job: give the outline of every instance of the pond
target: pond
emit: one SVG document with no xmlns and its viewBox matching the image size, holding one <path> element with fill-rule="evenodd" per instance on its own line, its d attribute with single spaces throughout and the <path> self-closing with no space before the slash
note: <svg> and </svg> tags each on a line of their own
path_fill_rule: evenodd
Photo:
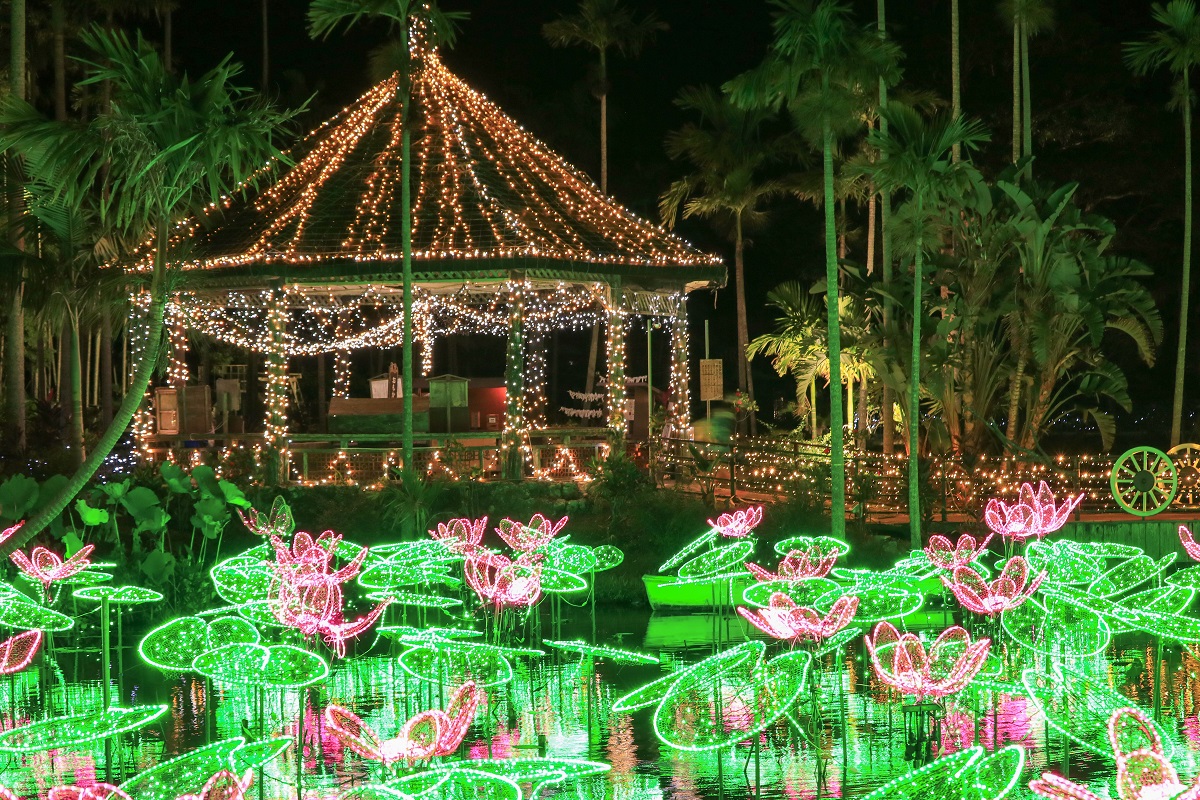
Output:
<svg viewBox="0 0 1200 800">
<path fill-rule="evenodd" d="M 601 608 L 596 615 L 597 640 L 661 658 L 662 665 L 618 665 L 550 651 L 543 659 L 514 659 L 514 679 L 489 691 L 461 751 L 466 758 L 525 758 L 586 759 L 610 764 L 610 771 L 560 787 L 548 786 L 543 795 L 595 799 L 860 797 L 914 768 L 914 749 L 908 741 L 901 697 L 877 680 L 861 638 L 824 657 L 815 672 L 820 676 L 822 719 L 817 749 L 787 720 L 771 727 L 753 743 L 743 742 L 715 752 L 685 752 L 664 746 L 656 735 L 651 712 L 615 713 L 615 699 L 675 669 L 713 655 L 719 630 L 723 648 L 747 638 L 747 626 L 709 615 L 661 615 L 639 610 Z M 295 737 L 301 691 L 218 687 L 193 674 L 166 675 L 138 660 L 135 647 L 127 645 L 120 691 L 113 699 L 121 705 L 166 704 L 168 714 L 108 749 L 99 743 L 6 758 L 0 780 L 22 797 L 45 796 L 49 786 L 109 779 L 114 783 L 208 743 L 242 735 L 244 720 L 256 736 Z M 347 750 L 323 726 L 323 710 L 332 701 L 352 710 L 380 732 L 396 731 L 416 709 L 439 705 L 445 691 L 416 679 L 399 667 L 396 644 L 381 637 L 360 656 L 336 662 L 327 680 L 305 693 L 303 797 L 334 797 L 378 776 L 379 767 Z M 955 752 L 978 742 L 988 750 L 1014 742 L 1026 748 L 1025 771 L 1012 797 L 1033 796 L 1023 785 L 1046 768 L 1064 769 L 1092 784 L 1113 777 L 1113 765 L 1057 732 L 1025 694 L 982 690 L 965 692 L 946 703 L 935 754 Z M 1190 757 L 1200 747 L 1196 702 L 1200 700 L 1197 660 L 1180 648 L 1167 648 L 1159 661 L 1155 642 L 1140 634 L 1118 637 L 1104 654 L 1076 667 L 1101 677 L 1136 703 L 1152 708 L 1154 669 L 1164 678 L 1161 719 Z M 53 662 L 0 682 L 0 714 L 5 728 L 100 706 L 97 650 L 59 646 Z M 297 770 L 291 748 L 266 766 L 250 797 L 295 798 Z M 588 609 L 574 609 L 575 618 L 563 620 L 563 638 L 591 637 Z M 802 704 L 792 716 L 807 731 L 808 707 Z M 818 749 L 823 766 L 824 784 L 818 781 Z"/>
</svg>

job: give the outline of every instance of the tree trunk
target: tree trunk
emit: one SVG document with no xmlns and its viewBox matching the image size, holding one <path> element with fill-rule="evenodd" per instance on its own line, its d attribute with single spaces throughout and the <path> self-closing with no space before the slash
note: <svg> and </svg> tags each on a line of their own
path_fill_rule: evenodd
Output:
<svg viewBox="0 0 1200 800">
<path fill-rule="evenodd" d="M 740 213 L 735 216 L 735 279 L 738 353 L 738 387 L 749 400 L 753 400 L 754 396 L 753 382 L 747 353 L 749 344 L 744 272 L 744 241 L 741 217 Z M 751 436 L 756 435 L 756 413 L 751 411 L 749 415 L 749 429 Z"/>
<path fill-rule="evenodd" d="M 951 111 L 952 117 L 956 119 L 962 114 L 961 101 L 960 31 L 959 0 L 951 0 L 951 62 L 952 72 Z M 958 163 L 961 158 L 961 143 L 956 140 L 952 146 L 951 156 L 953 163 Z"/>
<path fill-rule="evenodd" d="M 100 344 L 100 377 L 99 386 L 100 398 L 99 403 L 101 424 L 106 427 L 111 423 L 113 416 L 113 342 L 111 310 L 106 308 L 102 312 L 101 321 Z"/>
<path fill-rule="evenodd" d="M 71 313 L 69 323 L 69 352 L 70 434 L 68 441 L 72 452 L 72 460 L 77 468 L 83 463 L 85 457 L 84 446 L 84 405 L 81 357 L 81 342 L 78 316 Z"/>
<path fill-rule="evenodd" d="M 868 223 L 866 243 L 866 270 L 868 277 L 874 273 L 875 252 L 876 224 L 876 216 L 877 194 L 873 185 L 869 188 L 868 207 Z"/>
<path fill-rule="evenodd" d="M 173 73 L 173 18 L 171 9 L 169 6 L 165 9 L 163 18 L 164 36 L 163 53 L 164 65 L 169 73 Z"/>
<path fill-rule="evenodd" d="M 25 334 L 23 296 L 24 290 L 23 269 L 22 265 L 10 300 L 5 342 L 7 422 L 16 447 L 23 451 L 26 447 Z M 26 96 L 26 0 L 11 0 L 10 46 L 10 87 L 12 95 L 23 100 Z M 21 188 L 14 183 L 8 185 L 9 220 L 15 231 L 20 220 L 23 197 Z M 16 235 L 13 242 L 18 249 L 24 250 L 24 242 Z"/>
<path fill-rule="evenodd" d="M 1018 446 L 1019 401 L 1023 388 L 1024 378 L 1028 363 L 1028 355 L 1023 336 L 1018 333 L 1015 337 L 1014 347 L 1016 347 L 1018 354 L 1017 366 L 1011 380 L 1011 384 L 1007 422 L 1006 435 L 1014 447 Z"/>
<path fill-rule="evenodd" d="M 811 439 L 815 441 L 820 438 L 818 427 L 818 417 L 816 407 L 817 396 L 815 380 L 809 383 L 809 396 L 811 429 Z"/>
<path fill-rule="evenodd" d="M 921 528 L 919 434 L 920 367 L 921 363 L 921 326 L 923 310 L 923 239 L 918 233 L 914 261 L 913 318 L 908 407 L 906 418 L 906 429 L 908 441 L 908 505 L 911 549 L 920 549 L 923 545 Z M 922 218 L 922 198 L 917 195 L 917 219 Z"/>
<path fill-rule="evenodd" d="M 1184 183 L 1184 219 L 1183 252 L 1179 331 L 1172 410 L 1172 421 L 1170 442 L 1173 447 L 1181 442 L 1181 424 L 1185 375 L 1187 338 L 1189 317 L 1190 275 L 1192 240 L 1193 197 L 1192 176 L 1192 145 L 1189 71 L 1185 70 L 1183 74 L 1184 88 L 1184 97 L 1189 99 L 1183 105 L 1184 149 L 1185 160 Z"/>
<path fill-rule="evenodd" d="M 262 73 L 261 86 L 264 93 L 267 91 L 269 82 L 269 0 L 262 0 L 261 6 L 262 28 L 261 47 L 262 45 L 262 60 L 261 69 Z"/>
<path fill-rule="evenodd" d="M 64 122 L 67 118 L 66 59 L 65 52 L 66 0 L 52 0 L 51 11 L 51 20 L 53 43 L 53 61 L 55 112 L 55 119 Z"/>
<path fill-rule="evenodd" d="M 402 117 L 401 222 L 403 280 L 403 340 L 402 344 L 403 416 L 402 435 L 403 469 L 414 470 L 413 369 L 413 287 L 411 230 L 412 226 L 411 175 L 411 138 L 408 117 L 411 98 L 411 62 L 404 77 Z M 402 53 L 409 59 L 409 38 L 408 21 L 404 20 L 401 26 Z"/>
<path fill-rule="evenodd" d="M 1020 61 L 1021 48 L 1020 25 L 1018 19 L 1014 17 L 1013 26 L 1012 102 L 1013 106 L 1012 119 L 1012 161 L 1015 165 L 1020 159 L 1022 139 L 1021 134 L 1021 72 Z"/>
<path fill-rule="evenodd" d="M 1029 56 L 1029 38 L 1024 22 L 1021 26 L 1022 121 L 1023 125 L 1022 137 L 1023 147 L 1023 156 L 1028 159 L 1033 155 L 1032 138 L 1031 94 Z M 1032 177 L 1032 163 L 1028 163 L 1024 170 L 1024 175 L 1027 179 Z"/>
<path fill-rule="evenodd" d="M 608 91 L 607 82 L 606 55 L 605 49 L 600 49 L 600 70 L 599 74 L 600 88 L 600 143 L 601 153 L 600 176 L 600 185 L 601 193 L 607 196 L 608 164 L 607 125 L 607 95 Z"/>
<path fill-rule="evenodd" d="M 879 198 L 880 234 L 880 255 L 882 282 L 885 287 L 890 287 L 892 271 L 888 223 L 890 215 L 890 196 L 881 192 Z M 881 404 L 882 446 L 884 454 L 891 455 L 894 451 L 895 423 L 892 412 L 893 400 L 891 388 L 885 383 L 882 388 Z M 886 119 L 881 114 L 887 109 L 888 101 L 887 84 L 881 76 L 878 83 L 880 115 L 879 126 L 881 134 L 886 135 L 888 127 Z M 881 40 L 886 40 L 886 0 L 877 0 L 877 23 L 878 35 Z M 892 302 L 885 296 L 882 313 L 882 323 L 886 336 L 891 318 Z M 881 153 L 879 157 L 881 161 L 886 157 Z M 884 344 L 885 350 L 888 344 L 885 337 Z"/>
<path fill-rule="evenodd" d="M 857 426 L 857 445 L 861 450 L 866 450 L 868 406 L 868 380 L 864 377 L 859 383 L 859 397 L 858 404 L 859 412 Z"/>
<path fill-rule="evenodd" d="M 328 389 L 327 366 L 328 354 L 318 352 L 316 368 L 318 427 L 319 432 L 327 432 L 327 416 L 330 398 Z"/>
<path fill-rule="evenodd" d="M 823 158 L 828 338 L 831 438 L 831 533 L 836 538 L 845 538 L 845 473 L 841 399 L 839 298 L 836 244 L 833 156 L 834 139 L 830 120 L 823 119 Z"/>
<path fill-rule="evenodd" d="M 854 376 L 848 375 L 846 379 L 846 413 L 845 426 L 847 430 L 851 431 L 850 446 L 851 449 L 856 449 L 857 445 L 856 438 L 853 433 L 854 429 L 855 414 L 854 391 Z"/>
<path fill-rule="evenodd" d="M 168 222 L 160 222 L 157 226 L 158 251 L 156 255 L 155 275 L 151 284 L 152 301 L 150 305 L 145 347 L 130 386 L 115 414 L 113 423 L 108 426 L 93 450 L 63 488 L 47 503 L 12 537 L 0 546 L 0 552 L 7 554 L 25 546 L 60 515 L 74 497 L 85 487 L 125 433 L 146 392 L 161 349 L 166 295 L 161 272 L 165 269 L 166 247 L 170 228 Z"/>
</svg>

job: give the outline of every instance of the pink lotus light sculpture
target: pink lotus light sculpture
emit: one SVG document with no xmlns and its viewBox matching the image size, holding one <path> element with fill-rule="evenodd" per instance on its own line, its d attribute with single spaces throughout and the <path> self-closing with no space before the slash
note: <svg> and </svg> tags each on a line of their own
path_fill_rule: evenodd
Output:
<svg viewBox="0 0 1200 800">
<path fill-rule="evenodd" d="M 927 652 L 925 646 L 915 634 L 907 633 L 901 635 L 890 622 L 879 622 L 871 636 L 866 637 L 866 643 L 877 675 L 883 682 L 905 694 L 915 695 L 919 703 L 926 697 L 940 698 L 959 691 L 980 671 L 990 649 L 991 640 L 986 638 L 972 642 L 969 634 L 963 627 L 953 626 L 943 631 Z"/>
<path fill-rule="evenodd" d="M 524 552 L 515 561 L 498 554 L 481 552 L 468 557 L 464 563 L 464 572 L 467 583 L 474 590 L 481 600 L 492 604 L 498 609 L 521 607 L 528 608 L 535 604 L 542 596 L 541 579 L 541 555 Z"/>
<path fill-rule="evenodd" d="M 321 635 L 326 643 L 341 657 L 345 656 L 346 641 L 359 635 L 375 623 L 391 600 L 385 600 L 368 613 L 348 623 L 342 617 L 343 595 L 341 585 L 357 575 L 367 553 L 364 547 L 349 564 L 336 571 L 330 571 L 332 556 L 341 538 L 327 530 L 316 541 L 306 532 L 297 533 L 290 548 L 277 536 L 270 537 L 278 558 L 275 567 L 277 582 L 272 610 L 281 624 L 298 629 L 306 636 Z"/>
<path fill-rule="evenodd" d="M 75 555 L 64 561 L 61 557 L 44 547 L 35 547 L 27 557 L 22 551 L 14 551 L 10 557 L 22 572 L 34 580 L 41 582 L 48 596 L 51 583 L 66 579 L 88 568 L 91 564 L 88 558 L 95 545 L 87 545 L 79 550 Z"/>
<path fill-rule="evenodd" d="M 814 609 L 798 606 L 790 596 L 781 592 L 771 594 L 768 607 L 752 611 L 743 607 L 737 608 L 738 613 L 755 627 L 774 638 L 795 641 L 807 640 L 820 641 L 830 637 L 847 626 L 856 614 L 860 601 L 858 596 L 848 595 L 841 597 L 836 601 L 828 614 L 823 617 Z"/>
<path fill-rule="evenodd" d="M 26 521 L 20 521 L 0 532 L 0 544 L 6 541 L 18 531 L 22 528 Z"/>
<path fill-rule="evenodd" d="M 482 519 L 472 520 L 464 518 L 452 520 L 447 523 L 438 523 L 436 530 L 428 531 L 432 537 L 442 543 L 450 552 L 460 555 L 467 555 L 475 552 L 482 540 L 483 535 L 486 530 L 488 519 L 485 515 Z"/>
<path fill-rule="evenodd" d="M 933 534 L 925 548 L 925 552 L 931 563 L 940 568 L 952 572 L 959 568 L 967 566 L 985 551 L 992 537 L 991 533 L 978 543 L 973 535 L 967 534 L 960 535 L 955 545 L 951 545 L 948 538 L 940 534 Z"/>
<path fill-rule="evenodd" d="M 128 794 L 116 786 L 102 782 L 98 782 L 85 787 L 75 785 L 54 787 L 49 790 L 48 800 L 132 800 Z"/>
<path fill-rule="evenodd" d="M 556 522 L 552 522 L 541 514 L 535 514 L 527 525 L 505 518 L 496 529 L 497 534 L 514 550 L 524 552 L 531 552 L 548 544 L 563 528 L 568 521 L 568 517 L 564 516 Z"/>
<path fill-rule="evenodd" d="M 1165 755 L 1161 740 L 1145 713 L 1133 706 L 1116 710 L 1108 720 L 1109 736 L 1117 766 L 1117 791 L 1119 800 L 1200 800 L 1200 776 L 1188 786 L 1182 783 L 1177 772 Z M 1050 800 L 1103 800 L 1090 790 L 1059 775 L 1047 772 L 1029 783 L 1029 787 L 1036 794 Z M 1147 741 L 1147 745 L 1125 753 L 1121 740 L 1129 733 L 1124 726 L 1135 727 L 1137 738 Z"/>
<path fill-rule="evenodd" d="M 1009 540 L 1024 541 L 1033 537 L 1041 538 L 1062 528 L 1071 513 L 1084 499 L 1083 493 L 1067 499 L 1062 505 L 1056 506 L 1054 495 L 1043 480 L 1035 492 L 1032 484 L 1026 483 L 1021 486 L 1019 502 L 1010 506 L 995 498 L 989 501 L 985 511 L 985 522 L 991 531 Z"/>
<path fill-rule="evenodd" d="M 451 755 L 458 750 L 474 717 L 480 701 L 480 693 L 475 683 L 468 681 L 456 690 L 446 711 L 436 709 L 421 712 L 408 719 L 394 738 L 382 741 L 371 727 L 351 711 L 336 705 L 328 705 L 325 714 L 326 724 L 343 745 L 364 758 L 382 762 L 386 768 L 403 761 L 410 767 L 417 763 L 431 758 Z"/>
<path fill-rule="evenodd" d="M 953 571 L 953 580 L 949 580 L 943 575 L 940 580 L 952 592 L 963 607 L 975 613 L 990 616 L 1019 607 L 1037 590 L 1048 573 L 1044 570 L 1031 580 L 1029 563 L 1023 556 L 1014 556 L 1006 564 L 998 578 L 988 584 L 975 569 L 964 566 Z"/>
<path fill-rule="evenodd" d="M 243 800 L 252 782 L 252 770 L 247 769 L 241 777 L 229 770 L 222 770 L 213 775 L 206 783 L 199 793 L 179 795 L 176 800 Z"/>
<path fill-rule="evenodd" d="M 1188 527 L 1180 525 L 1178 529 L 1178 535 L 1185 550 L 1190 557 L 1196 561 L 1200 561 L 1200 544 L 1195 541 L 1192 533 Z"/>
<path fill-rule="evenodd" d="M 24 670 L 31 662 L 35 656 L 43 640 L 42 630 L 32 630 L 11 637 L 0 644 L 0 675 L 10 675 Z"/>
<path fill-rule="evenodd" d="M 791 550 L 780 562 L 777 572 L 773 573 L 754 563 L 746 562 L 744 567 L 759 581 L 765 582 L 774 581 L 797 581 L 812 578 L 826 577 L 836 563 L 840 553 L 836 547 L 827 552 L 818 544 L 813 544 L 806 550 Z"/>
<path fill-rule="evenodd" d="M 746 538 L 763 519 L 763 506 L 753 506 L 746 509 L 738 510 L 731 513 L 724 513 L 718 516 L 717 520 L 708 520 L 709 525 L 721 535 L 727 538 Z"/>
<path fill-rule="evenodd" d="M 239 508 L 238 513 L 244 525 L 250 532 L 260 536 L 285 536 L 291 534 L 295 527 L 294 519 L 290 509 L 282 497 L 277 497 L 269 514 L 263 514 L 252 508 L 245 511 Z"/>
</svg>

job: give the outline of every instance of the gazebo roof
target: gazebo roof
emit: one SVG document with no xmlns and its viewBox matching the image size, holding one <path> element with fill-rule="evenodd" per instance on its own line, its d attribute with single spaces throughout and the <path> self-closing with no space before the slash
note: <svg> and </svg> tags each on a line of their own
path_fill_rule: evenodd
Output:
<svg viewBox="0 0 1200 800">
<path fill-rule="evenodd" d="M 598 189 L 595 184 L 446 68 L 435 53 L 427 56 L 413 80 L 412 127 L 413 269 L 418 280 L 434 281 L 501 277 L 519 272 L 532 277 L 593 280 L 621 277 L 646 286 L 696 287 L 724 282 L 725 272 L 718 257 L 699 251 L 667 230 L 637 217 Z M 259 190 L 230 198 L 194 231 L 195 247 L 187 264 L 193 284 L 230 287 L 280 279 L 292 284 L 396 280 L 401 270 L 401 107 L 398 76 L 392 75 L 304 138 L 291 154 L 295 164 Z"/>
</svg>

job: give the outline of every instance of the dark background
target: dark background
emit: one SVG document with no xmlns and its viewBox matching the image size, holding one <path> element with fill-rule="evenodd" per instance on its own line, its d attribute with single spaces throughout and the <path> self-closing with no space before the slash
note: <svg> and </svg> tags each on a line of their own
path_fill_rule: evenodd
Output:
<svg viewBox="0 0 1200 800">
<path fill-rule="evenodd" d="M 1122 422 L 1122 435 L 1160 445 L 1168 419 L 1178 317 L 1182 200 L 1182 130 L 1179 114 L 1166 111 L 1170 76 L 1133 77 L 1121 62 L 1121 44 L 1152 29 L 1149 2 L 1123 0 L 1057 0 L 1055 28 L 1033 40 L 1031 62 L 1038 179 L 1079 182 L 1082 205 L 1112 218 L 1119 228 L 1115 251 L 1144 260 L 1155 268 L 1154 289 L 1167 331 L 1156 367 L 1146 368 L 1118 345 L 1113 350 L 1130 377 L 1136 413 Z M 657 196 L 686 168 L 666 158 L 663 136 L 686 119 L 671 102 L 681 87 L 692 84 L 719 84 L 760 61 L 771 38 L 769 6 L 754 0 L 627 0 L 636 9 L 655 12 L 671 26 L 635 59 L 610 56 L 609 193 L 647 218 L 657 219 Z M 447 65 L 567 158 L 592 175 L 599 175 L 598 102 L 591 91 L 595 54 L 582 48 L 552 49 L 541 36 L 540 25 L 576 8 L 569 0 L 443 0 L 443 9 L 469 11 Z M 385 28 L 366 27 L 316 43 L 305 32 L 305 1 L 273 0 L 270 10 L 271 90 L 286 106 L 315 94 L 306 129 L 354 99 L 368 87 L 367 52 L 386 37 Z M 982 119 L 994 138 L 975 158 L 987 174 L 995 174 L 1009 158 L 1011 121 L 1011 29 L 1001 20 L 996 3 L 962 1 L 963 111 Z M 747 254 L 751 337 L 768 329 L 773 316 L 764 308 L 766 292 L 783 279 L 811 282 L 823 276 L 823 240 L 818 211 L 797 201 L 778 202 L 768 227 L 756 232 Z M 175 16 L 175 59 L 182 69 L 206 69 L 231 50 L 246 66 L 245 82 L 259 84 L 261 53 L 260 4 L 246 0 L 184 0 Z M 950 0 L 893 0 L 888 5 L 888 27 L 905 53 L 903 86 L 936 91 L 948 100 L 950 92 Z M 694 322 L 693 356 L 702 352 L 702 319 L 711 318 L 714 354 L 732 363 L 735 337 L 732 291 L 694 294 L 689 305 Z M 681 222 L 680 232 L 699 246 L 732 258 L 732 247 L 702 220 Z M 793 389 L 762 361 L 755 372 L 760 406 L 768 410 L 775 396 L 790 397 Z M 875 20 L 875 2 L 855 2 L 856 17 L 866 26 Z M 161 30 L 152 19 L 141 24 L 148 37 L 159 38 Z M 645 357 L 631 356 L 631 374 L 643 374 Z M 1189 386 L 1200 391 L 1200 370 L 1189 368 Z"/>
</svg>

